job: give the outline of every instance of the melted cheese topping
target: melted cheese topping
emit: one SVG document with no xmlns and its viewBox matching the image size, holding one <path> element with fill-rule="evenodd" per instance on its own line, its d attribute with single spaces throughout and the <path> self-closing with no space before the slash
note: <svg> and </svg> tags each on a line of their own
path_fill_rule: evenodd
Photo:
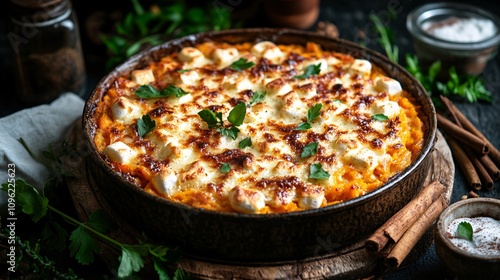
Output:
<svg viewBox="0 0 500 280">
<path fill-rule="evenodd" d="M 192 47 L 187 47 L 125 77 L 118 78 L 98 105 L 98 126 L 95 136 L 95 143 L 109 165 L 125 178 L 149 192 L 167 199 L 197 207 L 219 211 L 250 213 L 275 213 L 317 208 L 358 197 L 383 185 L 393 176 L 408 167 L 420 152 L 423 141 L 423 126 L 412 98 L 397 81 L 388 77 L 375 65 L 366 60 L 355 58 L 345 54 L 322 50 L 318 45 L 310 43 L 305 46 L 293 45 L 276 45 L 271 42 L 232 44 L 209 42 Z M 245 118 L 236 139 L 221 134 L 220 130 L 208 127 L 198 114 L 201 110 L 208 109 L 222 114 L 225 128 L 232 126 L 227 120 L 228 113 L 241 101 L 247 104 Z M 179 98 L 174 96 L 151 99 L 141 99 L 134 93 L 140 86 L 148 84 L 160 90 L 173 85 L 189 93 Z M 142 138 L 137 131 L 137 120 L 147 113 L 156 122 L 156 128 Z M 323 104 L 319 116 L 310 122 L 311 129 L 297 130 L 299 124 L 307 121 L 308 110 L 318 103 Z M 255 63 L 252 67 L 239 71 L 231 68 L 231 64 L 242 58 Z M 324 179 L 311 179 L 311 167 L 318 164 L 329 176 Z M 317 153 L 306 157 L 300 157 L 305 147 L 314 142 L 318 143 Z M 319 65 L 319 73 L 305 78 L 297 78 L 311 65 Z M 248 105 L 257 91 L 266 92 L 266 97 L 260 102 Z M 252 147 L 239 148 L 239 141 L 251 137 Z M 371 117 L 381 113 L 389 119 L 381 122 Z M 230 166 L 229 172 L 221 172 L 221 166 Z"/>
</svg>

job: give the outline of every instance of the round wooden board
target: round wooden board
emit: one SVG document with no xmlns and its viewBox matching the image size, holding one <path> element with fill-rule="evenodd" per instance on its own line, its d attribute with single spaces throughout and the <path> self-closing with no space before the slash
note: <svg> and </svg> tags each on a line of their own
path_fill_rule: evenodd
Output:
<svg viewBox="0 0 500 280">
<path fill-rule="evenodd" d="M 178 265 L 193 278 L 200 279 L 342 279 L 348 279 L 369 277 L 383 272 L 381 265 L 381 256 L 375 256 L 368 254 L 364 247 L 364 239 L 347 246 L 331 250 L 329 254 L 319 257 L 276 263 L 222 263 L 214 261 L 198 259 L 194 256 L 184 256 Z M 73 156 L 66 160 L 66 165 L 73 171 L 74 177 L 68 178 L 67 184 L 75 209 L 81 220 L 86 221 L 92 212 L 98 209 L 105 209 L 119 226 L 109 235 L 124 244 L 136 244 L 138 239 L 142 236 L 140 229 L 135 229 L 120 218 L 107 204 L 103 199 L 87 170 L 85 152 L 88 151 L 82 138 L 81 121 L 77 121 L 70 135 L 69 142 L 76 145 L 80 152 L 77 157 Z M 440 132 L 432 155 L 432 163 L 429 173 L 422 186 L 428 185 L 431 181 L 438 180 L 446 187 L 444 197 L 449 202 L 452 193 L 455 169 L 450 149 Z M 424 236 L 407 258 L 407 263 L 424 252 L 432 242 L 432 235 L 430 230 Z M 116 263 L 119 253 L 104 246 L 101 249 L 101 256 L 105 262 L 111 264 Z M 145 277 L 157 277 L 152 275 Z M 149 273 L 146 269 L 144 273 Z"/>
</svg>

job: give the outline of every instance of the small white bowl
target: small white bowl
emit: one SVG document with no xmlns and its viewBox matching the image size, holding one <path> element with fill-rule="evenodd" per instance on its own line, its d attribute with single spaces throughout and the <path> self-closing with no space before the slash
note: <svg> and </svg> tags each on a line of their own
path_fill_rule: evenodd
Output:
<svg viewBox="0 0 500 280">
<path fill-rule="evenodd" d="M 434 236 L 437 254 L 442 264 L 454 275 L 461 279 L 500 279 L 500 255 L 481 255 L 469 252 L 459 248 L 451 242 L 446 233 L 446 229 L 453 220 L 459 218 L 490 217 L 496 220 L 500 220 L 500 200 L 491 198 L 473 198 L 459 201 L 449 206 L 440 215 L 435 226 Z"/>
</svg>

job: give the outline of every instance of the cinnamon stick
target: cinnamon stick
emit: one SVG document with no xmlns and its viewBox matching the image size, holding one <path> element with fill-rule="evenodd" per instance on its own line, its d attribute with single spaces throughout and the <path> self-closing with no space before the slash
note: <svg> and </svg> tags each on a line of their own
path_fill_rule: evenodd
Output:
<svg viewBox="0 0 500 280">
<path fill-rule="evenodd" d="M 465 175 L 471 189 L 480 190 L 482 186 L 481 181 L 474 166 L 464 150 L 462 149 L 456 141 L 449 137 L 447 137 L 447 141 L 450 148 L 455 159 L 455 161 L 460 167 L 462 171 Z"/>
<path fill-rule="evenodd" d="M 471 150 L 467 149 L 465 149 L 465 151 L 473 165 L 479 176 L 483 185 L 487 188 L 486 189 L 490 190 L 492 189 L 494 184 L 493 180 L 479 159 Z"/>
<path fill-rule="evenodd" d="M 455 124 L 440 114 L 437 114 L 438 126 L 441 129 L 445 131 L 448 135 L 452 136 L 459 141 L 464 144 L 470 147 L 479 154 L 488 154 L 490 149 L 488 144 L 482 139 L 472 133 L 468 131 L 456 124 Z"/>
<path fill-rule="evenodd" d="M 434 181 L 426 187 L 413 199 L 405 206 L 387 221 L 365 241 L 366 250 L 372 253 L 379 252 L 386 246 L 389 241 L 396 243 L 410 226 L 415 222 L 418 217 L 422 215 L 433 202 L 444 193 L 445 187 L 437 181 Z"/>
<path fill-rule="evenodd" d="M 497 166 L 500 166 L 500 151 L 494 146 L 492 144 L 487 138 L 484 134 L 482 134 L 480 130 L 475 127 L 474 125 L 450 100 L 446 98 L 449 101 L 446 101 L 456 117 L 464 128 L 485 141 L 489 146 L 490 150 L 489 155 L 494 162 L 495 162 Z"/>
<path fill-rule="evenodd" d="M 399 267 L 408 254 L 425 232 L 437 218 L 447 205 L 447 203 L 441 194 L 441 196 L 433 202 L 430 206 L 415 222 L 405 233 L 391 251 L 385 260 L 386 265 L 391 268 L 395 268 Z"/>
<path fill-rule="evenodd" d="M 488 173 L 494 181 L 498 181 L 500 178 L 500 170 L 488 155 L 483 155 L 485 156 L 479 157 L 479 159 L 481 163 L 487 171 Z"/>
</svg>

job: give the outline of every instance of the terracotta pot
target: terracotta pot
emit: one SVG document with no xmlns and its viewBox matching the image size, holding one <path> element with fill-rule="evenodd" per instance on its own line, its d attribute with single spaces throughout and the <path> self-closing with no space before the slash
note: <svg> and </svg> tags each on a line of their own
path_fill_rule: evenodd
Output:
<svg viewBox="0 0 500 280">
<path fill-rule="evenodd" d="M 102 194 L 112 207 L 128 221 L 149 236 L 167 244 L 180 247 L 185 253 L 227 261 L 256 261 L 287 260 L 321 255 L 364 237 L 372 232 L 408 202 L 416 193 L 427 173 L 431 159 L 430 154 L 436 139 L 436 121 L 435 110 L 428 95 L 420 83 L 416 80 L 402 67 L 391 62 L 387 57 L 348 41 L 328 38 L 308 32 L 279 29 L 243 29 L 193 35 L 167 42 L 133 57 L 102 79 L 85 104 L 83 122 L 84 136 L 91 150 L 88 160 L 88 167 L 99 187 Z M 298 212 L 265 215 L 253 214 L 223 213 L 194 208 L 158 197 L 144 191 L 121 177 L 107 165 L 97 151 L 93 139 L 97 122 L 94 112 L 98 102 L 117 78 L 173 52 L 178 52 L 184 47 L 211 40 L 235 43 L 269 40 L 279 44 L 304 44 L 314 41 L 324 49 L 348 53 L 355 57 L 367 59 L 385 71 L 389 76 L 399 80 L 402 86 L 413 95 L 422 112 L 421 118 L 425 126 L 424 144 L 420 155 L 407 169 L 395 176 L 383 186 L 358 198 L 323 208 Z"/>
</svg>

